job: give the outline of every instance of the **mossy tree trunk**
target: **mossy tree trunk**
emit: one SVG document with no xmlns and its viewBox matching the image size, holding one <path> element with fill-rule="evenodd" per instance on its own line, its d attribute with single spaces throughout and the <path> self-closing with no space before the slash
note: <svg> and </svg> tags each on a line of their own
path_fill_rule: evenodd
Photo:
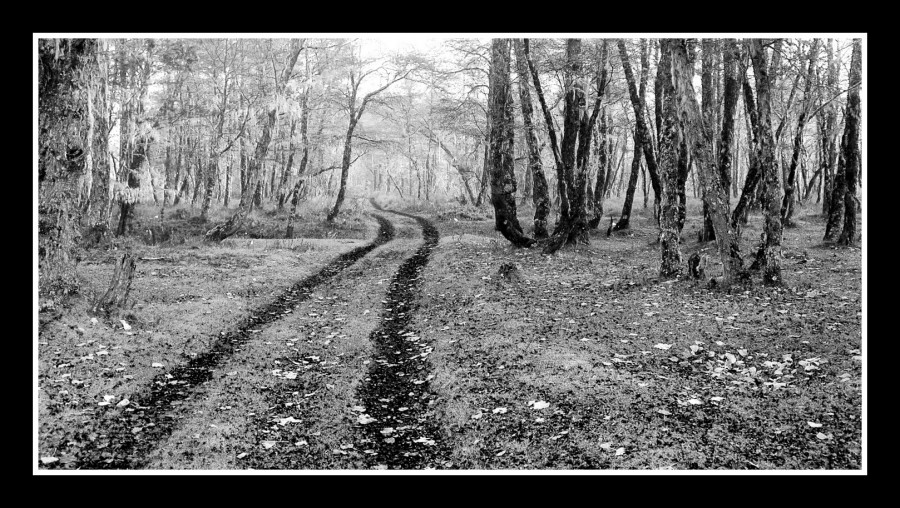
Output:
<svg viewBox="0 0 900 508">
<path fill-rule="evenodd" d="M 852 245 L 856 240 L 856 225 L 858 202 L 856 197 L 857 177 L 861 169 L 861 156 L 859 143 L 861 114 L 861 103 L 859 91 L 861 84 L 861 39 L 854 39 L 850 72 L 849 91 L 844 136 L 847 140 L 844 145 L 845 173 L 846 190 L 843 197 L 844 209 L 844 218 L 843 227 L 837 243 L 844 245 Z"/>
<path fill-rule="evenodd" d="M 40 297 L 49 299 L 74 293 L 78 288 L 75 272 L 77 262 L 76 247 L 80 235 L 79 231 L 81 211 L 77 204 L 79 179 L 84 175 L 87 155 L 94 140 L 89 137 L 89 103 L 92 94 L 89 90 L 95 86 L 97 69 L 97 41 L 90 39 L 38 39 L 38 155 L 38 261 L 39 273 L 38 288 Z"/>
<path fill-rule="evenodd" d="M 533 221 L 535 238 L 543 239 L 548 237 L 547 220 L 551 208 L 547 181 L 543 171 L 538 142 L 532 117 L 533 110 L 530 92 L 528 68 L 524 50 L 524 41 L 520 39 L 515 39 L 516 68 L 519 82 L 520 102 L 524 126 L 524 133 L 528 154 L 528 173 L 531 177 L 532 183 L 532 198 L 535 210 Z"/>
<path fill-rule="evenodd" d="M 511 39 L 493 39 L 491 58 L 489 119 L 490 131 L 489 156 L 491 201 L 495 214 L 495 229 L 499 232 L 516 247 L 528 247 L 535 241 L 525 235 L 518 221 L 516 213 L 516 181 L 514 171 L 513 103 L 510 79 L 510 59 Z"/>
<path fill-rule="evenodd" d="M 660 275 L 664 277 L 673 277 L 681 273 L 682 258 L 679 246 L 680 240 L 678 190 L 681 150 L 683 143 L 683 135 L 678 117 L 677 107 L 674 96 L 675 91 L 672 79 L 671 56 L 672 40 L 662 39 L 656 80 L 657 100 L 659 104 L 659 140 L 658 147 L 661 182 L 659 236 L 661 255 Z"/>
<path fill-rule="evenodd" d="M 781 219 L 782 189 L 782 174 L 776 154 L 775 139 L 772 128 L 772 114 L 770 81 L 766 50 L 761 39 L 750 39 L 749 44 L 750 55 L 753 65 L 757 91 L 759 131 L 759 163 L 763 184 L 762 203 L 765 221 L 762 236 L 762 245 L 757 256 L 757 260 L 762 268 L 764 283 L 772 285 L 782 285 L 781 266 L 781 248 L 783 231 Z"/>
<path fill-rule="evenodd" d="M 681 38 L 670 45 L 671 51 L 673 84 L 675 91 L 674 95 L 679 117 L 684 129 L 692 155 L 697 162 L 698 172 L 703 199 L 707 205 L 715 233 L 717 246 L 724 271 L 722 283 L 727 286 L 743 273 L 741 256 L 737 238 L 730 226 L 727 199 L 728 187 L 724 187 L 718 171 L 714 149 L 715 145 L 714 131 L 712 124 L 714 117 L 708 110 L 703 114 L 697 102 L 693 87 L 693 66 L 689 64 L 686 41 Z"/>
<path fill-rule="evenodd" d="M 545 253 L 552 253 L 567 244 L 585 243 L 589 242 L 586 202 L 592 133 L 600 112 L 608 77 L 606 66 L 608 51 L 606 41 L 602 41 L 597 62 L 597 74 L 596 83 L 597 93 L 592 111 L 588 115 L 587 97 L 582 80 L 582 41 L 578 39 L 568 39 L 566 45 L 566 62 L 564 78 L 566 92 L 564 111 L 564 133 L 560 151 L 569 208 L 569 215 L 562 215 L 550 240 L 544 250 Z"/>
</svg>

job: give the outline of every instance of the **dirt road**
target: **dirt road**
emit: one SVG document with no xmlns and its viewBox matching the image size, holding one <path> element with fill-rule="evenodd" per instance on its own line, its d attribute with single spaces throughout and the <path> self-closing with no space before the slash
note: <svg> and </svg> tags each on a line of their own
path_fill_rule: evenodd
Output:
<svg viewBox="0 0 900 508">
<path fill-rule="evenodd" d="M 101 469 L 352 468 L 413 468 L 442 466 L 440 439 L 431 408 L 435 401 L 429 393 L 426 360 L 431 348 L 405 328 L 414 310 L 418 277 L 438 239 L 438 232 L 427 220 L 397 213 L 398 226 L 379 214 L 373 214 L 380 227 L 374 241 L 341 255 L 318 272 L 296 283 L 272 302 L 250 313 L 239 325 L 221 332 L 210 348 L 184 364 L 161 371 L 123 410 L 110 412 L 74 430 L 54 447 L 60 454 L 74 455 L 75 460 L 41 466 L 49 468 Z"/>
</svg>

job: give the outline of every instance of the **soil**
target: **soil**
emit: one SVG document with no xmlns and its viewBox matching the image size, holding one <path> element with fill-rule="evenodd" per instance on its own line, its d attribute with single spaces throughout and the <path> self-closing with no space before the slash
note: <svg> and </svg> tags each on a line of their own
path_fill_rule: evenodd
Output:
<svg viewBox="0 0 900 508">
<path fill-rule="evenodd" d="M 384 211 L 372 212 L 359 203 L 334 225 L 348 237 L 341 241 L 309 217 L 294 240 L 237 238 L 211 248 L 188 239 L 161 246 L 129 246 L 140 254 L 133 290 L 136 305 L 117 320 L 89 323 L 84 310 L 111 273 L 116 252 L 92 251 L 83 264 L 81 275 L 90 281 L 83 299 L 41 328 L 39 340 L 39 464 L 40 468 L 259 469 L 856 469 L 862 468 L 862 293 L 861 250 L 821 244 L 824 222 L 813 210 L 796 209 L 796 227 L 784 230 L 784 286 L 764 287 L 757 273 L 749 283 L 725 290 L 686 278 L 660 280 L 654 218 L 636 207 L 630 229 L 607 236 L 604 231 L 591 231 L 591 242 L 548 256 L 535 249 L 514 249 L 494 230 L 490 214 L 471 207 L 417 207 L 384 200 Z M 714 244 L 693 242 L 701 221 L 699 203 L 691 202 L 682 253 L 714 252 Z M 753 213 L 743 233 L 745 247 L 758 237 L 761 218 Z M 276 232 L 281 216 L 259 214 L 257 221 Z M 706 275 L 719 276 L 722 267 L 711 262 Z M 518 214 L 525 225 L 531 211 L 524 207 Z"/>
</svg>

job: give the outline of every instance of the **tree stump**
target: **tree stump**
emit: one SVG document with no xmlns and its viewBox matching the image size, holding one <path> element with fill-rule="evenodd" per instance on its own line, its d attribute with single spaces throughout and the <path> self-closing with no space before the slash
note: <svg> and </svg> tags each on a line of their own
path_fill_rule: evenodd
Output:
<svg viewBox="0 0 900 508">
<path fill-rule="evenodd" d="M 136 261 L 134 255 L 128 252 L 122 255 L 117 262 L 114 273 L 111 280 L 110 286 L 103 296 L 96 301 L 91 310 L 93 314 L 109 314 L 114 310 L 123 308 L 127 300 L 133 278 L 136 265 Z"/>
<path fill-rule="evenodd" d="M 695 279 L 701 279 L 705 278 L 705 270 L 708 263 L 708 259 L 707 256 L 698 252 L 696 252 L 690 256 L 688 260 L 688 272 L 691 277 Z"/>
</svg>

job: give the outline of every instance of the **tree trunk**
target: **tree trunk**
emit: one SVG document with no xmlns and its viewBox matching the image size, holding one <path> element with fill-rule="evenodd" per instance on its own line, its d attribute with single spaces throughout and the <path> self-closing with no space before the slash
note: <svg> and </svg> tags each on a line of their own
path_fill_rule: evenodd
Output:
<svg viewBox="0 0 900 508">
<path fill-rule="evenodd" d="M 785 186 L 785 191 L 782 206 L 782 227 L 793 225 L 792 218 L 794 210 L 794 198 L 796 183 L 796 171 L 803 142 L 803 133 L 807 115 L 812 103 L 812 84 L 818 45 L 818 39 L 814 39 L 810 48 L 808 56 L 806 78 L 804 93 L 804 104 L 799 114 L 797 130 L 793 142 L 792 156 Z"/>
<path fill-rule="evenodd" d="M 852 245 L 856 240 L 856 225 L 858 202 L 856 197 L 857 179 L 861 166 L 860 161 L 861 156 L 859 142 L 861 115 L 861 103 L 859 91 L 861 84 L 861 39 L 854 39 L 850 73 L 849 92 L 844 135 L 847 140 L 844 144 L 845 174 L 846 189 L 843 197 L 845 209 L 843 227 L 837 243 L 844 245 Z"/>
<path fill-rule="evenodd" d="M 639 135 L 635 129 L 634 138 L 634 148 L 630 175 L 622 210 L 620 217 L 614 228 L 615 231 L 624 230 L 630 228 L 630 219 L 633 203 L 633 199 L 640 170 L 641 160 L 643 153 L 639 147 L 640 143 Z"/>
<path fill-rule="evenodd" d="M 96 89 L 97 61 L 97 41 L 90 39 L 38 39 L 38 84 L 39 88 L 38 133 L 39 166 L 38 171 L 38 234 L 39 296 L 49 298 L 75 293 L 78 287 L 75 271 L 77 261 L 75 250 L 79 238 L 80 210 L 77 205 L 78 183 L 85 171 L 85 155 L 96 141 L 89 137 L 89 117 L 81 112 L 90 110 L 88 105 L 92 95 L 88 90 Z"/>
<path fill-rule="evenodd" d="M 679 217 L 679 200 L 680 161 L 683 142 L 673 87 L 671 61 L 671 40 L 662 39 L 656 81 L 659 120 L 659 140 L 658 147 L 661 182 L 660 218 L 659 223 L 659 241 L 661 252 L 660 276 L 665 277 L 673 277 L 681 273 L 682 256 L 679 247 L 680 234 Z"/>
<path fill-rule="evenodd" d="M 552 120 L 552 116 L 546 102 L 537 70 L 530 56 L 528 39 L 524 39 L 523 44 L 524 53 L 539 102 L 541 107 L 545 122 L 556 169 L 557 187 L 557 199 L 559 200 L 560 212 L 560 217 L 567 216 L 569 212 L 569 207 L 568 198 L 565 191 L 565 180 L 563 166 L 555 128 Z"/>
<path fill-rule="evenodd" d="M 715 144 L 712 123 L 715 117 L 708 108 L 703 115 L 695 97 L 693 86 L 693 67 L 688 63 L 686 41 L 682 39 L 670 45 L 672 64 L 673 82 L 678 113 L 683 126 L 694 158 L 697 162 L 698 172 L 703 198 L 708 207 L 724 272 L 722 281 L 725 286 L 729 285 L 738 277 L 742 275 L 742 262 L 738 242 L 729 224 L 727 195 L 729 187 L 724 187 L 718 171 L 714 149 Z"/>
<path fill-rule="evenodd" d="M 742 85 L 744 96 L 745 111 L 750 123 L 750 128 L 748 132 L 748 152 L 749 166 L 741 194 L 737 204 L 732 214 L 731 223 L 740 236 L 740 225 L 746 223 L 749 209 L 762 175 L 759 163 L 759 115 L 751 86 L 745 78 Z M 741 74 L 747 73 L 741 64 Z"/>
<path fill-rule="evenodd" d="M 532 106 L 527 68 L 528 64 L 525 57 L 524 42 L 520 39 L 515 39 L 516 66 L 519 82 L 520 101 L 524 126 L 524 135 L 528 152 L 528 174 L 532 175 L 533 188 L 532 197 L 535 210 L 533 219 L 535 239 L 543 239 L 548 237 L 547 220 L 550 210 L 550 202 L 548 184 L 543 171 L 539 148 L 532 117 L 533 110 Z"/>
<path fill-rule="evenodd" d="M 96 314 L 103 314 L 107 315 L 125 307 L 133 279 L 136 263 L 135 257 L 131 252 L 126 252 L 118 259 L 108 290 L 94 304 L 91 309 L 91 313 Z"/>
<path fill-rule="evenodd" d="M 652 146 L 650 134 L 644 117 L 645 103 L 644 96 L 649 68 L 647 48 L 647 42 L 643 38 L 641 42 L 642 51 L 641 58 L 642 65 L 641 74 L 640 89 L 637 88 L 624 41 L 620 39 L 618 45 L 620 57 L 625 74 L 631 100 L 635 115 L 636 129 L 636 135 L 635 150 L 642 150 L 649 171 L 654 192 L 654 204 L 655 216 L 658 216 L 658 212 L 660 188 L 658 168 Z"/>
<path fill-rule="evenodd" d="M 586 102 L 587 98 L 581 78 L 582 74 L 581 51 L 582 43 L 580 39 L 567 39 L 565 78 L 564 134 L 560 152 L 566 189 L 568 193 L 569 213 L 561 216 L 552 238 L 544 249 L 544 253 L 552 253 L 567 244 L 585 243 L 589 242 L 586 203 L 587 176 L 589 171 L 591 134 L 600 111 L 607 78 L 606 68 L 607 50 L 606 41 L 602 43 L 598 65 L 601 71 L 597 79 L 597 93 L 593 109 L 589 116 Z"/>
<path fill-rule="evenodd" d="M 753 64 L 757 91 L 759 123 L 759 163 L 763 181 L 763 205 L 765 221 L 762 237 L 762 246 L 757 257 L 757 262 L 762 266 L 764 283 L 774 285 L 782 285 L 781 268 L 781 247 L 783 230 L 781 220 L 782 177 L 775 151 L 776 151 L 775 141 L 772 131 L 770 85 L 765 49 L 760 39 L 750 39 L 750 54 Z"/>
<path fill-rule="evenodd" d="M 604 197 L 608 183 L 610 169 L 607 134 L 608 129 L 607 120 L 607 115 L 605 107 L 601 114 L 601 122 L 599 127 L 597 157 L 598 159 L 596 180 L 593 197 L 593 217 L 589 222 L 589 227 L 596 230 L 602 218 Z"/>
<path fill-rule="evenodd" d="M 491 200 L 495 213 L 495 229 L 499 232 L 516 247 L 528 247 L 535 242 L 524 234 L 516 216 L 516 183 L 514 169 L 513 103 L 510 80 L 510 51 L 511 39 L 493 39 L 489 95 L 491 99 L 489 111 L 490 141 L 490 154 Z"/>
</svg>

